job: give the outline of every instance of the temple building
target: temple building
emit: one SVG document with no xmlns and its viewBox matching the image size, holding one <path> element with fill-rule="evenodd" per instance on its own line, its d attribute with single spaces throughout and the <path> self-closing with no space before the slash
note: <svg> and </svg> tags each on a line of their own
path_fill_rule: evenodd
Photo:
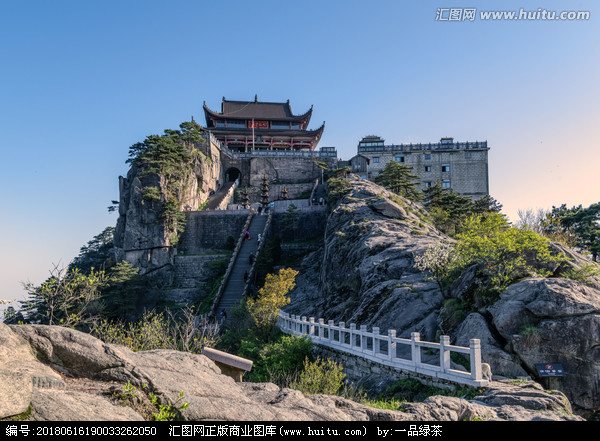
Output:
<svg viewBox="0 0 600 441">
<path fill-rule="evenodd" d="M 243 152 L 249 152 L 255 150 L 275 150 L 314 151 L 324 131 L 324 122 L 317 130 L 307 130 L 312 113 L 312 107 L 305 113 L 298 115 L 293 114 L 289 101 L 284 103 L 266 102 L 259 102 L 256 95 L 254 101 L 230 101 L 223 98 L 220 112 L 216 112 L 208 108 L 204 102 L 203 107 L 206 119 L 206 128 L 225 146 L 234 151 Z"/>
<path fill-rule="evenodd" d="M 350 159 L 348 165 L 352 172 L 356 173 L 367 179 L 374 179 L 385 167 L 387 163 L 393 160 L 397 162 L 411 167 L 413 174 L 418 175 L 421 190 L 429 187 L 439 181 L 444 188 L 449 188 L 461 195 L 470 197 L 475 200 L 489 193 L 488 158 L 489 147 L 487 141 L 465 142 L 456 142 L 450 137 L 441 138 L 439 142 L 435 143 L 386 144 L 384 139 L 378 136 L 371 135 L 361 139 L 358 144 L 357 155 Z"/>
</svg>

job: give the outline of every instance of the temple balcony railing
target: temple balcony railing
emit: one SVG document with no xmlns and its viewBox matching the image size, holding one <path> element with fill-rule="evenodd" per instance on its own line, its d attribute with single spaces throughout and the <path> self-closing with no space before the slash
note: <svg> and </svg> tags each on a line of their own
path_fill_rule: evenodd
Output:
<svg viewBox="0 0 600 441">
<path fill-rule="evenodd" d="M 303 151 L 281 150 L 268 150 L 255 150 L 247 152 L 231 152 L 233 159 L 240 158 L 263 157 L 322 157 L 320 158 L 326 157 L 337 158 L 337 151 Z"/>
<path fill-rule="evenodd" d="M 477 141 L 473 142 L 438 143 L 407 144 L 376 146 L 358 146 L 358 153 L 383 153 L 422 151 L 447 150 L 472 150 L 477 149 L 479 150 L 488 149 L 487 141 Z"/>
</svg>

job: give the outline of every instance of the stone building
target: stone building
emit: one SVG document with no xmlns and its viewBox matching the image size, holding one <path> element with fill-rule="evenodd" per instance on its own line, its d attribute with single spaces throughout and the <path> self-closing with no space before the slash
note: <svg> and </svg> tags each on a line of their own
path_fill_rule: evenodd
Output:
<svg viewBox="0 0 600 441">
<path fill-rule="evenodd" d="M 455 142 L 453 138 L 443 138 L 437 143 L 386 145 L 384 139 L 378 136 L 366 136 L 359 141 L 358 148 L 358 154 L 349 161 L 351 171 L 371 180 L 377 176 L 385 167 L 387 163 L 393 160 L 399 163 L 412 167 L 412 172 L 419 177 L 421 189 L 425 189 L 439 181 L 443 187 L 452 189 L 456 193 L 476 199 L 489 193 L 488 160 L 488 149 L 487 141 L 467 142 Z"/>
</svg>

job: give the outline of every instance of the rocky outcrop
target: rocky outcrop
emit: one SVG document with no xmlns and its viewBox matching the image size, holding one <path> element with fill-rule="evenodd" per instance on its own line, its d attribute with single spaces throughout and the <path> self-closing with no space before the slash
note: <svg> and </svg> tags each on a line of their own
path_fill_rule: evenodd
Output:
<svg viewBox="0 0 600 441">
<path fill-rule="evenodd" d="M 0 324 L 0 419 L 27 412 L 27 420 L 42 421 L 90 420 L 99 421 L 135 421 L 149 418 L 147 393 L 154 393 L 164 405 L 180 403 L 180 393 L 190 407 L 179 412 L 179 418 L 186 420 L 257 421 L 331 421 L 357 420 L 369 421 L 417 421 L 479 419 L 502 420 L 582 420 L 572 414 L 569 403 L 561 393 L 545 391 L 533 382 L 518 383 L 496 382 L 480 396 L 472 400 L 443 397 L 431 397 L 425 403 L 408 403 L 402 411 L 376 409 L 340 397 L 323 395 L 307 396 L 298 391 L 279 387 L 270 383 L 236 383 L 233 378 L 222 374 L 216 364 L 205 356 L 168 350 L 133 352 L 124 347 L 106 344 L 87 334 L 57 326 Z"/>
<path fill-rule="evenodd" d="M 133 166 L 125 177 L 119 177 L 119 212 L 114 239 L 117 260 L 126 260 L 139 269 L 141 275 L 151 274 L 154 279 L 168 284 L 173 281 L 172 266 L 175 253 L 173 235 L 166 227 L 161 215 L 166 199 L 165 177 L 155 172 L 148 172 Z M 196 210 L 223 184 L 223 175 L 218 158 L 220 153 L 212 143 L 197 146 L 204 152 L 195 158 L 189 168 L 190 172 L 177 187 L 177 199 L 180 210 Z M 154 198 L 144 197 L 147 188 L 155 188 L 157 193 Z"/>
<path fill-rule="evenodd" d="M 295 290 L 291 294 L 291 304 L 284 309 L 292 314 L 378 327 L 383 334 L 388 329 L 395 329 L 400 336 L 408 337 L 412 331 L 421 332 L 422 338 L 435 341 L 440 333 L 450 335 L 454 345 L 468 346 L 471 338 L 481 339 L 483 361 L 490 364 L 494 373 L 509 377 L 532 377 L 539 381 L 548 381 L 537 377 L 536 363 L 562 363 L 567 375 L 552 380 L 553 387 L 562 390 L 580 413 L 588 415 L 600 409 L 600 284 L 598 277 L 588 277 L 586 284 L 562 277 L 566 275 L 584 275 L 586 268 L 597 264 L 559 244 L 551 244 L 551 250 L 565 254 L 569 260 L 566 264 L 544 267 L 552 273 L 552 278 L 525 278 L 509 287 L 493 305 L 485 307 L 466 305 L 459 319 L 450 325 L 444 319 L 445 300 L 436 283 L 414 268 L 413 258 L 432 245 L 449 239 L 429 225 L 420 206 L 405 200 L 368 181 L 350 176 L 352 189 L 333 209 L 328 216 L 323 248 L 305 257 Z M 477 266 L 467 269 L 446 294 L 452 301 L 468 299 L 481 282 Z M 529 256 L 532 264 L 538 266 L 534 256 Z"/>
<path fill-rule="evenodd" d="M 423 208 L 399 197 L 377 185 L 363 179 L 351 178 L 352 190 L 328 215 L 322 250 L 306 258 L 298 282 L 298 287 L 291 294 L 292 304 L 284 310 L 289 313 L 369 326 L 378 326 L 382 329 L 396 329 L 399 336 L 408 337 L 411 331 L 419 331 L 424 339 L 434 339 L 438 326 L 438 313 L 444 299 L 436 283 L 414 268 L 414 256 L 424 252 L 427 248 L 447 238 L 423 219 L 426 215 Z"/>
</svg>

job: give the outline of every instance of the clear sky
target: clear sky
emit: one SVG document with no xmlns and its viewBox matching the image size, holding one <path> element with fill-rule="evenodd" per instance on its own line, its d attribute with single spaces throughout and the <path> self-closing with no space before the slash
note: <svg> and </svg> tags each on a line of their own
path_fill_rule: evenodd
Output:
<svg viewBox="0 0 600 441">
<path fill-rule="evenodd" d="M 433 142 L 450 135 L 458 141 L 489 141 L 490 194 L 504 206 L 504 212 L 514 220 L 518 209 L 547 208 L 561 204 L 586 206 L 599 201 L 600 73 L 600 5 L 597 1 L 528 1 L 524 0 L 358 1 L 305 0 L 301 1 L 191 0 L 14 1 L 0 0 L 0 232 L 0 299 L 23 298 L 22 282 L 42 283 L 54 264 L 67 265 L 89 239 L 117 221 L 106 209 L 118 196 L 118 176 L 127 174 L 128 146 L 192 118 L 203 123 L 202 102 L 219 111 L 222 97 L 233 100 L 290 101 L 294 113 L 302 113 L 314 105 L 311 128 L 327 122 L 320 146 L 336 146 L 342 160 L 354 156 L 359 138 L 374 133 L 390 143 Z M 483 20 L 482 11 L 517 11 L 590 11 L 588 20 Z M 474 20 L 449 20 L 458 16 L 437 8 L 477 9 Z"/>
</svg>

